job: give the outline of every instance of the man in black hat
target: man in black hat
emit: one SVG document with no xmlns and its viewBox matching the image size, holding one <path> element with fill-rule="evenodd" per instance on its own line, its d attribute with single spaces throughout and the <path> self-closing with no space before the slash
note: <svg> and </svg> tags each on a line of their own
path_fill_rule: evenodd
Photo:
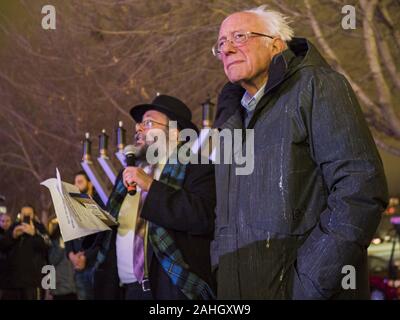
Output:
<svg viewBox="0 0 400 320">
<path fill-rule="evenodd" d="M 177 163 L 167 160 L 177 154 L 180 146 L 177 142 L 179 133 L 183 129 L 199 130 L 191 121 L 191 112 L 185 104 L 176 98 L 164 95 L 156 96 L 152 103 L 133 107 L 130 112 L 136 123 L 135 145 L 136 155 L 136 166 L 129 166 L 120 172 L 108 202 L 107 209 L 119 221 L 119 226 L 111 232 L 103 232 L 100 238 L 101 246 L 97 261 L 97 271 L 95 275 L 95 299 L 102 299 L 210 299 L 214 298 L 209 252 L 214 226 L 215 188 L 213 165 L 209 164 L 183 164 L 178 159 Z M 155 143 L 154 132 L 165 134 L 165 150 L 172 149 L 157 164 L 151 165 L 147 155 L 147 149 Z M 128 194 L 127 187 L 135 185 L 137 191 L 135 195 Z M 174 149 L 167 147 L 171 145 L 179 145 Z"/>
</svg>

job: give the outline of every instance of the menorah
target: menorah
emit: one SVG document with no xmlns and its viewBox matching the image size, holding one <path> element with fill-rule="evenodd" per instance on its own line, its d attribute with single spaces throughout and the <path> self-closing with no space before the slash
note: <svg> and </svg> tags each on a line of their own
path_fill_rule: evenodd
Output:
<svg viewBox="0 0 400 320">
<path fill-rule="evenodd" d="M 110 181 L 111 185 L 114 185 L 119 171 L 122 168 L 126 166 L 125 156 L 123 151 L 127 143 L 126 138 L 126 130 L 123 126 L 123 122 L 119 121 L 117 129 L 115 130 L 116 138 L 116 151 L 114 154 L 121 166 L 120 168 L 116 168 L 109 157 L 108 148 L 109 137 L 104 128 L 99 135 L 99 156 L 97 157 L 97 161 L 100 166 L 101 170 L 97 169 L 93 161 L 92 152 L 92 140 L 89 132 L 85 132 L 85 137 L 83 141 L 83 155 L 81 165 L 89 178 L 102 201 L 104 205 L 107 203 L 110 192 L 109 188 L 107 187 L 106 178 Z M 199 137 L 192 147 L 193 152 L 200 150 L 205 143 L 208 143 L 207 138 L 211 129 L 213 116 L 213 105 L 209 98 L 202 104 L 202 128 Z"/>
</svg>

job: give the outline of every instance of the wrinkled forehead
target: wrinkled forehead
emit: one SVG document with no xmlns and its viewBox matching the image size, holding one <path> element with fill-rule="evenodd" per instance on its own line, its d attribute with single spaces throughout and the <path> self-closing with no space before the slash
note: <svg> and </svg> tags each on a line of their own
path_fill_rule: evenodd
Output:
<svg viewBox="0 0 400 320">
<path fill-rule="evenodd" d="M 222 23 L 220 27 L 219 34 L 218 38 L 225 37 L 229 36 L 232 32 L 239 31 L 266 32 L 263 22 L 259 16 L 253 13 L 249 12 L 238 12 L 240 13 L 235 13 L 227 17 Z"/>
</svg>

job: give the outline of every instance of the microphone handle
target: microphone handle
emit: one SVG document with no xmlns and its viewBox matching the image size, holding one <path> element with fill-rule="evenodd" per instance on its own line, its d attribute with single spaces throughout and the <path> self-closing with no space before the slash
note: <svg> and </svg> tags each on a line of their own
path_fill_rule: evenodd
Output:
<svg viewBox="0 0 400 320">
<path fill-rule="evenodd" d="M 126 156 L 126 160 L 127 166 L 135 166 L 135 159 L 134 155 L 131 154 Z M 127 189 L 128 190 L 128 194 L 132 196 L 136 194 L 136 183 L 132 183 L 134 184 L 129 185 Z"/>
<path fill-rule="evenodd" d="M 136 187 L 136 183 L 131 184 L 133 185 L 128 185 L 128 189 L 127 187 L 128 193 L 129 195 L 134 196 L 136 193 L 137 192 Z"/>
</svg>

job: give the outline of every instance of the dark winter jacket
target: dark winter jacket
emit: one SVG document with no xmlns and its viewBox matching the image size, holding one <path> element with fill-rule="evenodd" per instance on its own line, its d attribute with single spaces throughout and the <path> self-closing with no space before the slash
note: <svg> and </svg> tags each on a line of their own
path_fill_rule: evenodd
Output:
<svg viewBox="0 0 400 320">
<path fill-rule="evenodd" d="M 5 287 L 8 288 L 27 288 L 40 287 L 43 275 L 42 270 L 43 266 L 48 265 L 47 256 L 47 252 L 50 244 L 46 229 L 43 224 L 35 220 L 34 222 L 36 233 L 34 236 L 23 234 L 16 239 L 12 239 L 12 233 L 14 229 L 20 223 L 15 223 L 10 229 L 7 247 L 8 256 L 7 271 L 6 269 L 7 277 Z"/>
<path fill-rule="evenodd" d="M 235 175 L 236 164 L 215 165 L 217 199 L 215 240 L 212 251 L 213 266 L 218 268 L 218 298 L 249 299 L 300 299 L 369 298 L 367 270 L 367 248 L 379 223 L 388 198 L 386 181 L 381 160 L 355 95 L 347 80 L 331 68 L 309 41 L 297 38 L 289 43 L 289 49 L 274 57 L 270 66 L 268 80 L 263 96 L 258 103 L 247 128 L 254 129 L 254 171 L 248 175 Z M 216 128 L 230 130 L 243 128 L 245 112 L 240 102 L 244 92 L 238 85 L 226 84 L 219 97 Z M 355 267 L 356 289 L 346 290 L 342 286 L 342 279 L 348 273 L 347 265 Z M 243 151 L 250 140 L 243 138 Z"/>
</svg>

